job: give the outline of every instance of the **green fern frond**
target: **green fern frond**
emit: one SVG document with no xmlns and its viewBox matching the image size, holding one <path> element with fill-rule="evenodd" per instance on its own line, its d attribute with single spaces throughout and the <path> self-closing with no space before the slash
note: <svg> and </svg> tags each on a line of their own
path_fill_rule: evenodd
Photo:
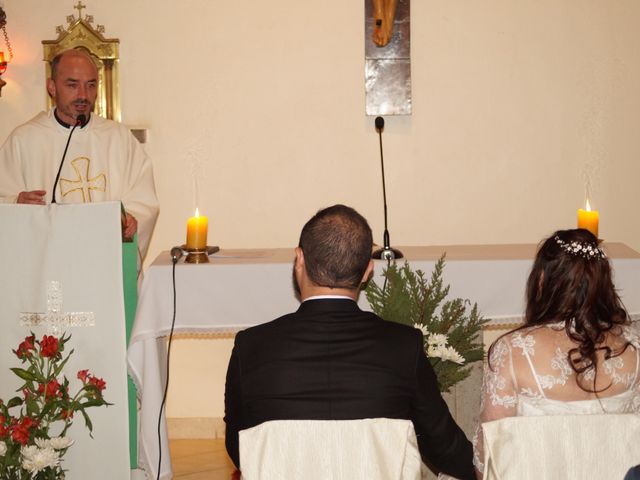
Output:
<svg viewBox="0 0 640 480">
<path fill-rule="evenodd" d="M 423 326 L 431 334 L 442 334 L 447 336 L 447 345 L 452 347 L 466 360 L 463 365 L 434 356 L 429 356 L 425 337 L 425 351 L 435 371 L 441 391 L 446 392 L 457 383 L 468 377 L 472 368 L 471 364 L 483 359 L 484 351 L 482 341 L 481 328 L 488 322 L 480 314 L 476 303 L 471 304 L 468 299 L 455 298 L 446 300 L 451 286 L 444 284 L 443 276 L 445 263 L 444 253 L 434 266 L 429 281 L 425 277 L 425 273 L 420 270 L 413 271 L 406 261 L 401 267 L 395 263 L 388 266 L 382 273 L 386 280 L 385 290 L 371 280 L 364 293 L 373 311 L 383 319 L 411 326 L 417 324 Z"/>
</svg>

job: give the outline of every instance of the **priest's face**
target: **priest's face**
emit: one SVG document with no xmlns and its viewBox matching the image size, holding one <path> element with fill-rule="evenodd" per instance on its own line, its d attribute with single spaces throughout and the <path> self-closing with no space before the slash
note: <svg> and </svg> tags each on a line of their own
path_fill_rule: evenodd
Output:
<svg viewBox="0 0 640 480">
<path fill-rule="evenodd" d="M 98 71 L 92 60 L 84 53 L 71 50 L 62 56 L 57 66 L 54 76 L 47 81 L 47 88 L 55 103 L 57 116 L 63 121 L 71 125 L 75 125 L 78 116 L 83 113 L 88 120 L 97 97 L 98 77 Z"/>
</svg>

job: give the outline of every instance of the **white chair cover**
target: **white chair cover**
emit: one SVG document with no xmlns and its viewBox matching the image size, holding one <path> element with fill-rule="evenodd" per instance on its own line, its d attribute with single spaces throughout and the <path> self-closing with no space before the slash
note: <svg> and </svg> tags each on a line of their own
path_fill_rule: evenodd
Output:
<svg viewBox="0 0 640 480">
<path fill-rule="evenodd" d="M 242 478 L 246 480 L 276 480 L 285 479 L 326 480 L 336 479 L 363 480 L 420 480 L 422 464 L 413 424 L 408 420 L 377 418 L 357 420 L 287 420 L 269 421 L 239 433 Z"/>
<path fill-rule="evenodd" d="M 510 417 L 483 423 L 485 462 L 484 480 L 611 480 L 622 479 L 630 467 L 640 463 L 640 416 L 633 414 L 603 414 L 597 415 Z"/>
</svg>

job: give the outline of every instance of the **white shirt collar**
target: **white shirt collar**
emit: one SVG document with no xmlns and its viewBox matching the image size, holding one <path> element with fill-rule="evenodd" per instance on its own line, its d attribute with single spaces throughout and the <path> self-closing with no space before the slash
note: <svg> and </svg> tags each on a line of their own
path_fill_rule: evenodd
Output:
<svg viewBox="0 0 640 480">
<path fill-rule="evenodd" d="M 351 297 L 346 296 L 342 295 L 315 295 L 317 296 L 313 296 L 306 298 L 303 302 L 303 303 L 309 300 L 324 299 L 346 299 L 354 301 Z"/>
</svg>

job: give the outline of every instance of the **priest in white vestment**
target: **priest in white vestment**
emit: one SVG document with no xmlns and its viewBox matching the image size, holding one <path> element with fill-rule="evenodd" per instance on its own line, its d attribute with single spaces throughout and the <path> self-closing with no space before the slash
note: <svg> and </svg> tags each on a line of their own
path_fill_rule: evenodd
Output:
<svg viewBox="0 0 640 480">
<path fill-rule="evenodd" d="M 68 50 L 58 55 L 52 62 L 52 77 L 47 80 L 47 88 L 56 106 L 47 112 L 42 112 L 12 132 L 0 150 L 0 203 L 49 204 L 53 197 L 52 191 L 72 126 L 77 125 L 70 140 L 55 192 L 56 203 L 83 203 L 120 200 L 124 208 L 123 225 L 125 237 L 131 237 L 137 232 L 141 260 L 146 253 L 159 210 L 151 162 L 140 144 L 126 127 L 119 123 L 91 114 L 97 95 L 98 71 L 91 58 L 81 50 Z"/>
</svg>

